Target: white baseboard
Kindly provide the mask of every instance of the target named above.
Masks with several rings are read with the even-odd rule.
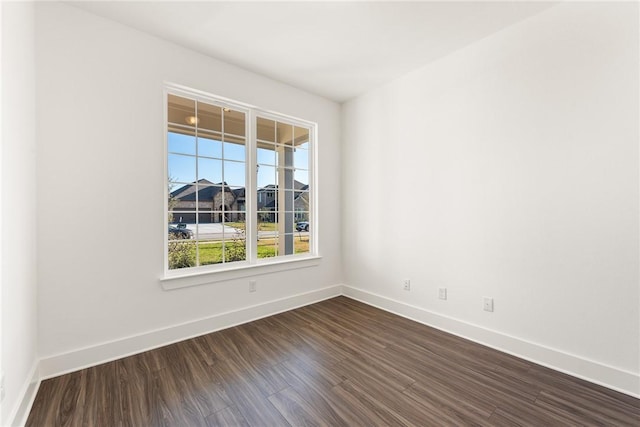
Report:
[[[357,288],[345,285],[343,289],[343,295],[364,303],[475,342],[535,363],[635,397],[640,399],[640,375],[613,367],[572,354],[531,342],[446,316],[415,306]]]
[[[15,407],[10,414],[8,418],[8,426],[15,427],[20,427],[25,425],[29,414],[37,393],[40,384],[39,365],[39,361],[35,360],[33,365],[27,378],[21,389],[18,401]]]
[[[334,285],[325,288],[270,301],[173,326],[92,346],[53,356],[42,358],[40,362],[40,379],[46,379],[100,364],[181,341],[262,318],[334,297],[342,294],[342,285]]]

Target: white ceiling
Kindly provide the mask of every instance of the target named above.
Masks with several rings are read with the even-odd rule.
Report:
[[[445,1],[441,2],[160,2],[119,2],[69,2],[75,6],[227,62],[339,102],[344,101],[428,63],[550,7],[553,3],[520,1],[476,2]]]

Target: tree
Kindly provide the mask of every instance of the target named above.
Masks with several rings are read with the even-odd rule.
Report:
[[[174,223],[173,212],[174,208],[178,205],[178,199],[171,194],[176,184],[173,177],[169,176],[168,179],[168,223]]]

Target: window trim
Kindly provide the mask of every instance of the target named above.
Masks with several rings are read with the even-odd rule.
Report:
[[[300,268],[316,265],[320,262],[317,213],[318,206],[317,153],[317,123],[280,113],[260,108],[255,106],[177,84],[165,82],[163,86],[163,138],[164,142],[163,161],[164,172],[163,189],[163,275],[159,278],[165,290],[255,275]],[[168,98],[169,94],[183,97],[244,112],[246,116],[245,127],[246,142],[247,146],[245,180],[245,222],[247,230],[247,242],[253,236],[257,236],[257,174],[250,171],[256,171],[257,159],[256,145],[257,137],[257,116],[309,129],[309,185],[311,189],[309,204],[309,221],[311,230],[309,234],[309,252],[304,254],[294,254],[265,258],[257,258],[257,246],[251,243],[246,246],[246,260],[186,268],[170,270],[168,260],[168,234],[166,229],[168,222],[168,200],[167,196],[168,166]]]
[[[321,262],[323,256],[305,256],[290,259],[273,261],[269,263],[249,265],[218,270],[214,272],[210,271],[204,271],[190,272],[177,276],[160,277],[160,284],[165,291],[226,281],[287,271],[318,266]]]

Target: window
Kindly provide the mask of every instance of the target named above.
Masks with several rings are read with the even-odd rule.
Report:
[[[165,271],[168,275],[189,271],[212,271],[306,258],[316,255],[315,244],[313,172],[315,124],[182,88],[168,87],[166,98],[167,196],[166,200]]]
[[[258,115],[256,119],[257,181],[257,195],[258,199],[257,210],[258,238],[262,239],[258,247],[257,258],[262,258],[300,253],[309,253],[309,239],[303,239],[296,227],[296,221],[309,221],[309,141],[310,129]]]

